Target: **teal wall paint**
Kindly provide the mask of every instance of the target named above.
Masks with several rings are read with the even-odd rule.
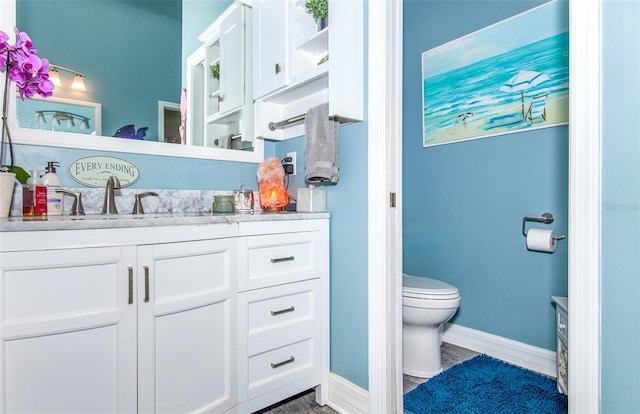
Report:
[[[636,1],[620,1],[604,0],[603,5],[603,89],[602,168],[601,307],[601,413],[637,413],[640,409],[640,311],[640,123],[639,119],[640,95],[640,3]]]
[[[158,100],[179,103],[180,96],[181,60],[181,9],[179,0],[167,0],[155,5],[147,1],[131,1],[17,0],[17,27],[29,34],[37,48],[40,56],[48,58],[52,64],[75,70],[86,75],[87,92],[72,91],[68,86],[56,89],[55,96],[101,103],[103,135],[112,136],[118,128],[128,124],[135,124],[136,128],[148,127],[146,140],[157,140]],[[73,76],[67,72],[62,72],[61,76]],[[122,76],[124,70],[128,75]]]
[[[327,192],[327,211],[331,213],[330,228],[331,235],[330,256],[331,261],[330,272],[330,303],[331,313],[330,317],[331,331],[330,339],[331,371],[364,389],[368,389],[368,295],[367,236],[368,232],[367,197],[367,122],[363,122],[340,127],[340,178],[337,185],[322,185]],[[296,189],[306,186],[304,179],[304,136],[277,143],[275,156],[281,159],[289,152],[295,151],[297,159],[297,175],[290,178],[289,191],[291,196],[296,197]]]
[[[568,126],[560,126],[426,148],[422,148],[421,53],[544,3],[540,1],[409,1],[404,2],[403,169],[403,258],[404,272],[443,280],[459,288],[463,301],[453,323],[555,351],[555,319],[551,296],[567,296],[567,240],[560,242],[554,254],[528,251],[521,230],[523,217],[550,212],[557,218],[551,226],[533,224],[528,227],[554,228],[560,235],[567,232],[568,174]]]

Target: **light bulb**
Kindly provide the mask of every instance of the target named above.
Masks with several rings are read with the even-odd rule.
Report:
[[[74,77],[73,82],[71,88],[75,90],[84,91],[86,91],[86,89],[82,75],[76,74]]]

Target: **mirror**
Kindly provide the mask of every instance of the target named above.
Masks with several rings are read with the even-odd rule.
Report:
[[[53,94],[58,98],[99,103],[102,109],[102,136],[79,135],[74,133],[16,128],[13,135],[15,143],[73,148],[249,162],[260,162],[263,158],[263,141],[254,139],[254,146],[248,150],[239,150],[192,145],[182,145],[158,140],[161,125],[166,125],[165,130],[174,130],[172,125],[162,124],[158,116],[160,103],[175,107],[180,102],[182,85],[186,85],[186,63],[182,53],[183,38],[182,21],[202,20],[205,13],[211,14],[203,24],[202,31],[218,17],[220,6],[228,7],[232,0],[217,0],[209,2],[191,2],[186,13],[181,0],[139,0],[89,1],[61,0],[53,2],[46,0],[3,0],[0,4],[0,21],[2,30],[12,34],[14,24],[30,35],[41,56],[48,58],[52,65],[58,66],[62,84]],[[132,124],[135,131],[146,128],[146,135],[143,140],[114,138],[115,131]],[[70,87],[75,72],[84,75],[86,91],[74,91]],[[12,109],[20,111],[19,102],[11,102],[10,107],[10,122],[15,124],[17,116]],[[100,52],[108,49],[117,52],[109,57],[102,56]],[[206,13],[194,9],[195,4],[207,9]],[[189,39],[192,45],[198,45],[198,39]],[[242,119],[242,122],[253,124],[253,119]],[[152,96],[146,100],[142,98],[150,92]]]

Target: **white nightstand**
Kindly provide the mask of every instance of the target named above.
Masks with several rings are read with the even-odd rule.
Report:
[[[568,297],[557,297],[551,297],[556,304],[556,318],[557,350],[557,361],[556,365],[557,369],[557,381],[558,391],[567,394],[568,374]]]

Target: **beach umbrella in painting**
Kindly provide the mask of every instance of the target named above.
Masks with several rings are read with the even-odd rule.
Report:
[[[541,72],[536,71],[522,70],[511,78],[504,84],[501,86],[500,91],[505,92],[515,92],[520,91],[522,103],[522,115],[524,120],[524,90],[534,87],[545,81],[550,79],[549,76]]]

